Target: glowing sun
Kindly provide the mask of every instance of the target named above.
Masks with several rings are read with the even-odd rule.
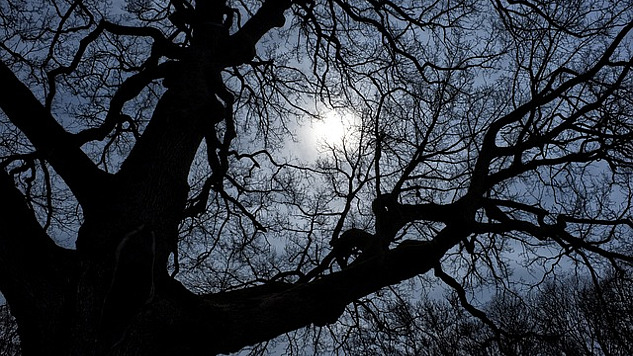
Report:
[[[331,110],[322,115],[322,119],[313,121],[312,126],[314,138],[318,144],[336,145],[342,143],[344,139],[347,141],[352,133],[356,124],[354,115],[348,112]]]

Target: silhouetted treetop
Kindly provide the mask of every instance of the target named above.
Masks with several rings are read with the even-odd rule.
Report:
[[[572,273],[600,285],[606,275],[622,276],[633,261],[631,212],[633,167],[632,4],[619,1],[478,1],[299,0],[115,1],[69,0],[17,1],[0,2],[0,288],[16,320],[23,354],[114,355],[228,354],[250,346],[253,355],[286,346],[288,353],[348,351],[366,341],[365,326],[390,340],[421,333],[410,313],[426,314],[423,325],[450,339],[438,319],[456,317],[419,300],[451,290],[454,298],[499,352],[549,336],[540,315],[528,314],[534,328],[516,327],[512,315],[496,313],[512,303],[527,304],[533,288],[558,288],[557,278]],[[435,348],[384,342],[382,352],[424,354]],[[595,302],[592,288],[566,283],[592,295],[582,307]],[[543,297],[543,311],[555,302]],[[629,344],[609,339],[604,345]]]

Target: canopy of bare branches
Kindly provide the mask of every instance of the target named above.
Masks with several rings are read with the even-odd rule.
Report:
[[[496,346],[495,352],[514,352],[507,340],[553,340],[536,313],[529,318],[538,326],[525,329],[510,315],[499,316],[500,305],[514,305],[514,295],[532,312],[550,306],[529,299],[539,289],[555,290],[564,275],[599,285],[626,275],[633,258],[633,74],[633,4],[627,1],[493,0],[195,0],[67,0],[21,1],[0,1],[0,288],[17,322],[23,354],[116,355],[168,355],[229,353],[254,345],[253,353],[279,349],[353,353],[367,327],[381,335],[407,335],[415,345],[395,343],[381,352],[433,355],[432,347],[416,328],[397,330],[399,310],[453,320],[434,308],[410,309],[447,293]],[[566,282],[566,288],[595,291],[589,287]],[[439,325],[424,322],[425,333]],[[553,351],[564,346],[558,341],[550,343]]]

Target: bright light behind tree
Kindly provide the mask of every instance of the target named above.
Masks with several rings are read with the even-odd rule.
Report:
[[[312,123],[312,127],[311,131],[318,148],[322,146],[335,146],[340,145],[343,141],[348,142],[353,139],[356,128],[358,124],[358,120],[353,113],[343,110],[329,110],[323,115],[321,120],[314,120]]]
[[[0,2],[0,290],[15,319],[23,355],[154,356],[241,354],[332,355],[525,355],[596,354],[633,355],[632,308],[633,288],[608,288],[609,283],[629,282],[633,266],[633,2],[612,0],[455,0],[433,1],[407,0],[158,0],[24,0]],[[5,326],[0,300],[0,355],[14,355],[12,326]],[[436,305],[445,294],[453,314]]]

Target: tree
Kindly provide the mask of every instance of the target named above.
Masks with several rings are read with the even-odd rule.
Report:
[[[367,0],[160,1],[130,0],[108,4],[90,0],[0,3],[1,82],[0,287],[17,322],[23,354],[122,355],[224,354],[312,325],[328,332],[332,348],[344,348],[361,312],[380,316],[380,298],[405,298],[425,285],[428,271],[457,293],[461,306],[484,322],[498,338],[515,332],[487,316],[475,298],[478,291],[536,284],[569,268],[598,277],[610,267],[619,270],[631,263],[633,131],[630,41],[633,24],[631,4],[617,1],[389,1]],[[284,146],[294,138],[297,125],[322,118],[327,110],[350,116],[352,124],[340,142],[326,142],[315,164],[287,156]],[[517,268],[537,275],[528,279],[512,275]],[[315,352],[324,346],[317,336]]]
[[[492,321],[513,333],[496,336],[493,329],[486,327],[485,322],[467,313],[454,295],[449,298],[449,303],[425,299],[414,303],[392,300],[386,301],[389,305],[379,319],[366,315],[366,323],[355,331],[346,354],[355,355],[377,354],[400,355],[567,355],[629,355],[631,351],[631,294],[633,290],[629,274],[617,276],[608,276],[597,284],[570,278],[555,283],[546,283],[542,289],[529,294],[524,294],[517,291],[506,291],[502,294],[494,296],[484,309]],[[375,323],[390,320],[390,328],[381,327]],[[382,340],[378,344],[372,340]]]

